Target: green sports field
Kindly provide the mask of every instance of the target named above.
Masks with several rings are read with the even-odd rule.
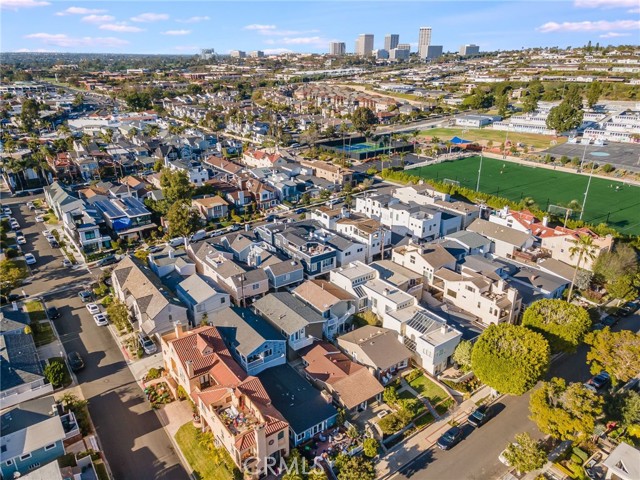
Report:
[[[533,198],[539,207],[544,210],[550,205],[566,205],[573,200],[582,204],[589,176],[561,172],[544,168],[527,166],[499,160],[483,158],[480,182],[480,191],[504,197],[514,201],[527,197]],[[623,233],[640,235],[640,187],[593,177],[591,183],[582,220],[593,224],[606,223]],[[480,162],[479,156],[408,170],[406,173],[428,179],[444,180],[448,179],[460,182],[460,185],[475,190]]]

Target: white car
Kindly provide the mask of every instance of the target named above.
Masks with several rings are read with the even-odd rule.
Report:
[[[100,309],[97,304],[92,303],[90,303],[86,305],[86,307],[90,314],[95,315],[100,313]]]
[[[28,253],[24,255],[25,261],[27,265],[31,265],[36,263],[36,259],[34,255],[30,253]]]
[[[17,243],[21,245],[25,244],[27,243],[25,237],[22,235],[18,235],[16,238]]]
[[[45,230],[41,233],[46,237],[51,236],[51,232],[49,230]]]
[[[13,219],[11,220],[10,221],[10,226],[13,230],[17,230],[20,229],[20,226],[18,222],[14,219]]]
[[[98,326],[104,326],[108,325],[108,319],[107,315],[103,313],[100,313],[92,316],[94,320]]]
[[[67,268],[72,266],[73,265],[71,261],[70,260],[65,258],[65,259],[62,260],[62,266]]]
[[[11,215],[12,213],[11,209],[8,207],[3,207],[3,213],[7,215]]]
[[[45,237],[46,239],[49,243],[53,242],[57,242],[56,238],[52,235],[49,235]]]
[[[45,221],[43,216],[41,215],[39,215],[35,217],[35,221],[39,223],[41,223]]]

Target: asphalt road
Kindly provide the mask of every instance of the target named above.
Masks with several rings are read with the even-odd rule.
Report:
[[[24,205],[19,211],[15,205],[12,209],[27,239],[27,244],[22,246],[24,251],[34,253],[38,261],[32,268],[33,282],[23,288],[31,296],[38,294],[44,298],[47,306],[57,306],[62,316],[54,322],[66,352],[77,351],[83,357],[86,367],[76,375],[84,396],[89,402],[89,410],[99,438],[114,476],[117,480],[124,479],[140,480],[145,479],[181,480],[189,478],[156,414],[151,409],[124,360],[122,353],[106,327],[98,327],[77,295],[84,283],[91,281],[91,274],[84,268],[74,270],[61,267],[62,254],[59,250],[51,248],[41,233],[45,226],[36,224]]]
[[[501,411],[493,418],[478,430],[474,429],[468,424],[464,424],[465,439],[451,450],[443,451],[434,446],[420,455],[412,462],[404,466],[393,478],[397,479],[472,480],[482,480],[495,479],[507,472],[507,468],[498,461],[499,454],[514,437],[518,433],[526,431],[536,438],[542,436],[533,422],[529,418],[528,404],[530,394],[517,397],[505,396],[496,404]],[[558,376],[564,378],[569,382],[584,382],[591,377],[586,361],[587,346],[582,345],[575,354],[562,357],[552,364],[547,378]],[[621,320],[614,330],[627,329],[638,331],[640,327],[640,314],[635,315]]]

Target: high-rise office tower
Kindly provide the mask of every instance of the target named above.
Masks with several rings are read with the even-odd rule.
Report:
[[[428,51],[427,53],[428,48],[431,43],[431,39],[432,29],[431,27],[421,27],[419,31],[418,52],[420,59],[426,59]]]
[[[462,56],[469,56],[478,55],[480,51],[478,45],[472,44],[465,44],[467,45],[462,45],[459,50],[459,55]]]
[[[343,42],[330,42],[329,47],[329,54],[332,55],[340,56],[345,54],[346,52],[346,44]]]
[[[426,59],[429,60],[437,59],[443,55],[443,46],[431,45],[427,48],[427,52]]]
[[[374,34],[360,34],[356,42],[356,54],[360,56],[369,56],[372,54],[374,41]]]
[[[392,50],[393,49],[397,48],[399,41],[399,35],[397,34],[387,34],[385,37],[384,45],[384,49],[388,51],[388,52]]]
[[[411,48],[410,44],[406,43],[401,43],[403,44],[398,44],[396,48],[399,50],[405,50],[409,52],[410,52]]]

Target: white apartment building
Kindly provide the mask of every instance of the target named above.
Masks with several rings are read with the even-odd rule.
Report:
[[[384,45],[384,49],[388,51],[389,52],[397,47],[399,43],[399,35],[397,34],[388,34],[385,36]]]
[[[419,58],[423,60],[427,58],[428,52],[428,48],[431,44],[432,27],[422,27],[419,29],[418,52]]]

